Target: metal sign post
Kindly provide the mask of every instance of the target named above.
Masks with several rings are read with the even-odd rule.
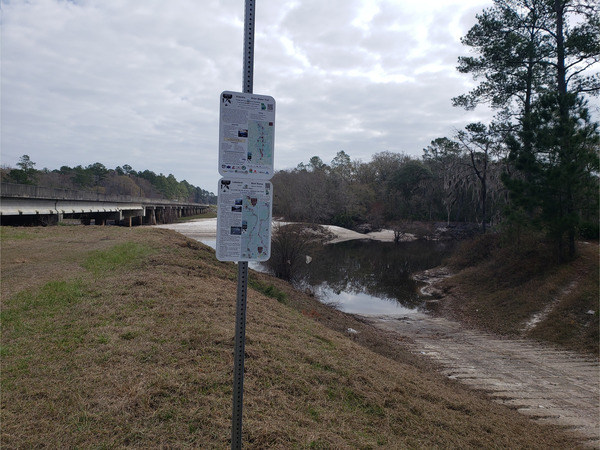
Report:
[[[243,69],[243,93],[253,93],[253,76],[254,54],[254,41],[255,19],[255,0],[245,0],[245,23],[244,27],[245,31],[244,38]]]
[[[236,322],[235,339],[234,362],[233,391],[232,427],[231,440],[231,449],[242,449],[242,423],[243,401],[244,365],[245,341],[246,307],[247,293],[248,261],[238,262],[238,277],[237,300]]]
[[[231,444],[231,449],[242,449],[242,428],[243,394],[245,347],[245,337],[248,265],[248,261],[239,261],[238,266],[238,280],[234,360],[233,393],[232,423]],[[243,93],[252,93],[253,88],[254,40],[255,18],[255,0],[245,0],[244,38],[243,75]]]

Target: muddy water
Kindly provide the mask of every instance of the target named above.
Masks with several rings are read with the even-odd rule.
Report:
[[[370,240],[352,240],[323,246],[320,250],[310,255],[310,262],[304,266],[298,284],[300,289],[307,289],[314,293],[321,301],[334,304],[344,312],[362,314],[399,314],[416,310],[422,305],[417,293],[418,284],[412,277],[413,273],[437,266],[451,250],[454,244],[449,242],[417,241],[399,243],[385,242]]]
[[[360,314],[401,314],[418,310],[421,305],[417,295],[418,283],[410,276],[415,272],[422,271],[439,265],[451,251],[455,244],[447,241],[429,241],[419,240],[408,242],[402,242],[396,245],[392,242],[369,239],[359,239],[325,245],[320,250],[309,255],[310,263],[305,265],[301,274],[298,287],[303,290],[307,289],[314,293],[321,301],[333,304],[344,312]],[[216,219],[204,219],[185,223],[161,225],[161,227],[170,228],[215,248],[216,244]],[[268,272],[266,265],[252,261],[248,266],[253,269]]]

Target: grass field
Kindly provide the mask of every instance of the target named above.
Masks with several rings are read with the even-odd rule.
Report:
[[[59,226],[43,228],[1,228],[1,444],[2,449],[30,448],[189,448],[218,449],[229,448],[237,271],[234,264],[216,261],[213,250],[172,231],[148,227],[128,228],[110,227]],[[537,425],[511,409],[489,402],[483,393],[472,392],[437,374],[434,367],[403,349],[401,337],[387,335],[292,289],[289,285],[262,274],[251,273],[249,282],[244,405],[244,447],[252,449],[485,448],[574,448],[578,446],[564,430]],[[352,336],[344,332],[349,326],[360,332]]]

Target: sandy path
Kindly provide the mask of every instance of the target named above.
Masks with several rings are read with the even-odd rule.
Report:
[[[382,329],[409,338],[411,342],[409,346],[412,351],[429,357],[439,362],[445,375],[475,388],[488,392],[493,400],[510,406],[538,421],[569,427],[585,439],[591,447],[600,448],[600,370],[596,360],[565,351],[559,351],[532,341],[500,338],[483,332],[467,329],[460,324],[444,318],[436,318],[420,313],[395,317],[389,316],[361,316],[367,321]]]

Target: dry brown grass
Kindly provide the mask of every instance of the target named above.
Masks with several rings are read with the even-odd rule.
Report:
[[[216,261],[213,250],[166,229],[62,226],[50,228],[2,229],[2,410],[1,448],[229,448],[236,284],[235,265]],[[289,285],[261,274],[252,274],[254,283],[274,286],[269,292],[285,293],[278,300],[249,289],[244,404],[244,448],[387,448],[572,448],[577,444],[560,430],[536,425],[519,414],[442,378],[423,362],[403,350],[400,341],[291,289]],[[344,332],[348,326],[360,330],[356,340]]]
[[[580,242],[578,248],[578,257],[567,264],[558,265],[550,245],[535,237],[522,241],[518,247],[502,241],[501,235],[486,235],[464,243],[449,262],[457,274],[441,283],[446,295],[442,307],[445,314],[451,315],[466,323],[502,334],[518,335],[522,334],[583,353],[599,355],[599,251],[598,242]],[[528,330],[526,325],[533,316],[542,312],[547,308],[552,311],[536,326]]]

